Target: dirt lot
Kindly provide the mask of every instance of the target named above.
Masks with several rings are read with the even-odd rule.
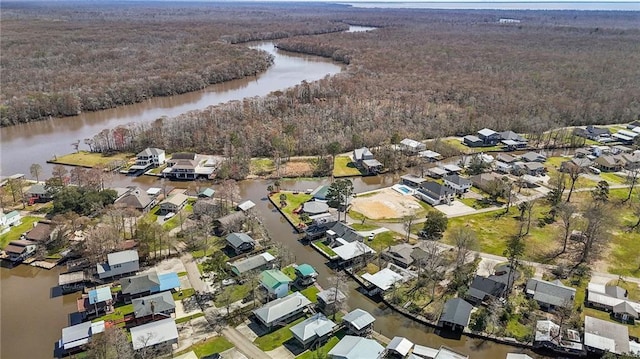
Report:
[[[407,195],[403,195],[390,188],[386,188],[372,194],[368,194],[362,197],[357,197],[352,200],[351,205],[351,209],[362,214],[371,219],[383,219],[400,218],[406,215],[421,213],[423,209],[418,200],[412,196]]]
[[[286,163],[281,167],[281,175],[285,177],[296,177],[311,176],[313,173],[313,167],[311,163],[307,161],[290,161]]]

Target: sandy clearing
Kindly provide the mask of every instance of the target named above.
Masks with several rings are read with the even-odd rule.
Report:
[[[351,209],[362,214],[371,219],[381,219],[400,218],[406,215],[415,214],[423,210],[417,199],[412,196],[403,195],[390,188],[386,188],[372,194],[362,197],[357,197],[352,200],[351,205]]]

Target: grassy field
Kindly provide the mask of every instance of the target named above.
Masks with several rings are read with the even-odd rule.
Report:
[[[359,176],[363,174],[360,171],[351,160],[351,158],[347,156],[336,156],[334,160],[333,176],[336,177]]]
[[[11,227],[10,231],[0,236],[0,248],[3,248],[11,241],[20,239],[20,236],[28,230],[33,228],[33,223],[37,222],[41,218],[28,216],[21,218],[21,225]]]
[[[320,240],[313,243],[321,250],[329,256],[332,257],[337,255],[331,248],[326,245]]]
[[[193,211],[193,204],[189,203],[183,207],[180,211],[180,213],[176,213],[172,218],[163,223],[162,227],[164,231],[169,231],[180,226],[180,222],[181,216],[183,221],[187,219],[187,218]]]
[[[251,283],[247,282],[248,283],[242,284],[234,285],[224,288],[223,292],[218,293],[214,301],[216,307],[223,308],[227,305],[225,296],[226,292],[230,294],[229,303],[232,303],[240,300],[246,297],[252,290]]]
[[[195,289],[191,288],[185,288],[172,294],[174,300],[177,301],[188,298],[194,295],[195,295]]]
[[[197,313],[184,317],[180,318],[175,320],[176,324],[179,324],[187,322],[193,319],[195,319],[199,317],[203,317],[204,315],[204,313],[200,312],[201,313]]]
[[[625,184],[626,182],[626,178],[624,178],[614,173],[610,173],[602,172],[599,176],[604,180],[608,182],[611,185]]]
[[[184,354],[190,351],[194,351],[198,358],[202,358],[202,357],[216,353],[219,353],[227,350],[233,348],[233,344],[232,344],[227,340],[223,337],[215,337],[193,345],[189,348],[176,354],[176,356],[179,355]]]
[[[277,348],[282,345],[287,341],[293,338],[293,335],[290,330],[291,327],[301,322],[306,318],[302,317],[285,326],[263,336],[256,338],[254,344],[259,348],[264,351],[269,351]]]
[[[344,337],[344,334],[339,334],[333,337],[332,337],[323,345],[319,348],[315,350],[311,351],[307,351],[300,355],[295,358],[302,359],[312,359],[321,358],[329,352],[332,348],[336,346],[342,337]]]
[[[275,164],[273,160],[269,158],[252,158],[250,164],[250,173],[254,175],[265,175],[275,171]]]
[[[116,306],[113,313],[107,314],[101,317],[92,320],[92,322],[97,322],[102,320],[107,321],[122,322],[118,325],[124,327],[124,316],[128,314],[134,313],[133,304],[128,304],[126,305]]]
[[[290,192],[277,192],[270,196],[271,200],[277,205],[282,213],[296,226],[303,222],[300,219],[299,215],[293,213],[293,211],[300,207],[304,203],[310,200],[313,196],[306,194],[302,193],[294,194]],[[281,193],[286,195],[286,207],[279,207]]]
[[[100,153],[95,153],[84,151],[80,151],[79,152],[56,157],[50,162],[53,163],[67,165],[87,167],[102,167],[107,165],[114,161],[126,161],[135,155],[128,153],[120,153],[109,156],[104,156]]]
[[[300,291],[301,294],[303,295],[313,303],[317,303],[317,294],[320,290],[315,286],[313,285],[309,287]]]

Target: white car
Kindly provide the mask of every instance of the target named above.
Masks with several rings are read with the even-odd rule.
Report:
[[[230,279],[226,279],[222,280],[222,285],[225,286],[231,285],[236,283],[236,280],[231,278]]]
[[[166,214],[164,218],[164,221],[166,221],[175,216],[177,214],[173,212],[170,212]]]

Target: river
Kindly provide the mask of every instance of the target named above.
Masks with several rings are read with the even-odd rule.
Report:
[[[2,174],[27,173],[31,163],[40,163],[48,171],[44,162],[55,154],[70,153],[72,142],[93,136],[102,129],[139,121],[150,121],[162,116],[171,116],[223,102],[263,95],[295,85],[304,80],[312,81],[341,72],[341,66],[328,60],[312,56],[297,55],[276,50],[269,41],[255,46],[270,52],[275,58],[274,65],[264,73],[255,77],[211,86],[201,91],[171,97],[151,99],[143,103],[97,112],[84,113],[78,116],[30,123],[0,129],[0,137],[2,141],[1,168]],[[75,300],[78,294],[54,297],[51,290],[57,283],[57,275],[63,270],[59,268],[48,271],[22,265],[13,269],[1,268],[0,297],[0,357],[4,359],[24,359],[27,350],[30,358],[48,358],[52,356],[54,344],[60,337],[62,328],[68,325],[69,315],[75,311]],[[515,348],[463,337],[459,340],[446,339],[433,333],[433,329],[416,323],[365,297],[356,290],[355,283],[350,283],[349,308],[365,308],[377,317],[375,329],[389,337],[397,335],[404,336],[419,344],[435,347],[445,345],[477,359],[504,358],[508,352],[517,352]],[[266,187],[270,182],[263,180],[247,180],[239,183],[242,198],[254,200],[272,238],[286,245],[300,263],[307,262],[319,271],[319,284],[327,286],[326,279],[333,274],[325,265],[325,259],[309,247],[298,243],[298,236],[279,213],[266,199]],[[389,186],[399,181],[394,174],[354,179],[354,185],[357,192]],[[112,185],[138,185],[144,188],[158,185],[157,178],[117,176]],[[327,183],[328,179],[282,180],[282,188],[303,190]],[[370,30],[372,28],[352,27],[351,32]],[[29,160],[24,160],[26,152]]]

